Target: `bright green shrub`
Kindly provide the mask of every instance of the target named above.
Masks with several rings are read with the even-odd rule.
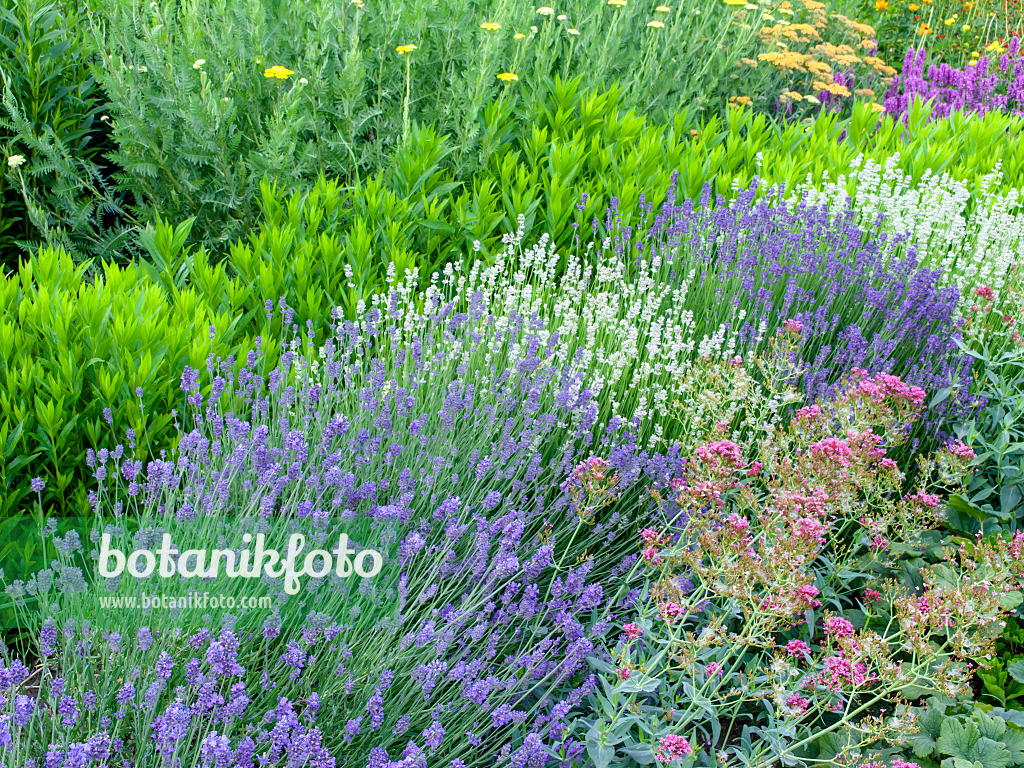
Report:
[[[139,267],[108,265],[92,284],[84,280],[84,266],[75,267],[67,254],[47,248],[21,265],[19,273],[0,283],[4,314],[0,321],[0,440],[4,450],[0,517],[29,506],[29,478],[41,475],[47,482],[43,505],[69,514],[84,508],[89,481],[84,472],[84,450],[107,445],[110,428],[122,440],[127,428],[135,428],[141,448],[151,457],[150,446],[166,447],[173,424],[172,408],[180,407],[177,383],[183,365],[203,366],[209,353],[245,355],[251,342],[237,332],[240,319],[229,304],[210,306],[194,288],[175,289],[170,300],[164,288]],[[104,424],[104,408],[111,409],[112,425]],[[162,238],[172,229],[166,228],[154,238],[163,247]],[[218,330],[213,342],[207,329],[212,325]]]

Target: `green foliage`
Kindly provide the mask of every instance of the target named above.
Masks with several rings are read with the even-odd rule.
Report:
[[[950,529],[971,536],[977,531],[1018,530],[1024,517],[1024,376],[1024,360],[1016,350],[993,354],[987,348],[981,351],[966,350],[976,362],[974,367],[976,379],[972,394],[983,405],[970,420],[954,425],[953,433],[973,447],[977,456],[975,462],[976,469],[964,494],[951,497],[947,516]]]
[[[64,156],[58,141],[49,142],[48,169],[84,191],[90,205],[142,227],[161,216],[175,222],[195,217],[191,240],[218,254],[256,225],[259,185],[265,178],[287,190],[304,190],[325,174],[351,185],[386,168],[389,156],[412,140],[410,124],[428,126],[450,141],[444,168],[466,184],[511,137],[497,122],[516,127],[520,140],[528,140],[535,116],[542,110],[551,77],[576,77],[588,89],[620,81],[622,105],[648,115],[673,114],[690,103],[716,111],[724,105],[735,50],[744,50],[753,40],[760,12],[704,0],[659,15],[660,28],[648,27],[649,12],[637,3],[621,8],[577,0],[564,7],[565,21],[497,1],[478,8],[464,3],[384,2],[362,10],[362,3],[199,0],[183,4],[104,0],[93,5],[87,28],[103,62],[95,71],[106,94],[116,150],[107,156],[119,167],[112,186],[101,183],[99,169],[85,156]],[[57,207],[55,201],[35,196],[37,226],[52,245],[58,243],[78,256],[115,256],[126,248],[100,233],[106,222]],[[273,64],[293,72],[278,80],[263,74]],[[403,60],[395,46],[412,43],[418,47]],[[506,85],[496,76],[509,70],[519,79]],[[486,20],[502,25],[495,33],[479,28]]]
[[[103,409],[111,408],[111,429],[120,443],[129,427],[135,430],[143,457],[152,455],[152,446],[168,447],[173,427],[172,408],[181,407],[178,383],[184,365],[202,368],[209,353],[244,357],[253,343],[237,331],[242,316],[233,313],[230,301],[210,307],[194,287],[174,288],[170,295],[140,267],[108,265],[92,284],[84,280],[84,264],[76,268],[66,253],[47,248],[21,265],[19,273],[0,283],[4,312],[0,320],[0,443],[3,453],[0,516],[29,511],[35,499],[28,486],[31,477],[46,479],[42,505],[60,515],[87,511],[87,490],[91,484],[84,461],[86,448],[112,447]],[[263,332],[270,353],[277,354],[269,333]],[[211,342],[208,327],[216,327],[217,337]],[[135,396],[136,388],[142,388],[142,398]]]
[[[907,737],[907,745],[922,768],[1010,768],[1024,764],[1024,725],[1017,713],[975,705],[970,702],[956,703],[936,697],[928,699],[928,706],[919,711],[919,731]]]
[[[59,147],[78,162],[102,162],[99,157],[105,146],[104,126],[101,121],[104,99],[89,69],[91,45],[75,7],[67,2],[38,0],[1,0],[0,5],[0,82],[4,105],[0,110],[0,148],[5,158],[20,154],[28,161],[20,171],[0,164],[0,263],[9,268],[16,266],[18,250],[15,244],[38,239],[29,222],[45,234],[49,220],[26,207],[25,195],[52,209],[71,209],[84,199],[83,191],[69,186],[69,178],[47,154],[45,147]]]
[[[996,653],[990,664],[978,670],[977,677],[984,688],[980,698],[996,702],[1000,707],[1020,710],[1024,709],[1024,628],[1016,617],[1012,617],[1007,620],[1007,626],[996,643]]]
[[[101,161],[79,151],[59,133],[22,137],[33,155],[22,176],[52,179],[52,189],[27,188],[27,214],[42,239],[82,260],[95,255],[110,260],[136,255],[132,234],[159,220],[194,220],[188,239],[219,258],[258,225],[261,183],[265,180],[290,193],[307,191],[323,176],[355,189],[381,173],[387,180],[402,172],[396,153],[416,157],[426,136],[444,140],[444,149],[429,164],[462,194],[504,202],[505,215],[473,240],[493,238],[512,208],[537,218],[564,244],[579,195],[588,191],[598,214],[612,193],[629,205],[639,192],[665,189],[670,172],[679,169],[684,193],[694,198],[709,180],[717,193],[730,194],[733,182],[747,184],[762,154],[761,177],[791,184],[841,173],[862,149],[886,157],[899,147],[912,177],[948,169],[974,181],[1000,160],[1008,185],[1020,181],[1024,160],[1018,144],[1001,140],[1021,122],[1001,115],[928,127],[922,107],[906,128],[882,122],[863,104],[847,119],[829,115],[810,126],[777,124],[763,115],[725,108],[728,94],[758,87],[768,70],[734,66],[743,53],[756,54],[760,13],[713,0],[678,5],[652,16],[639,4],[614,6],[576,2],[560,9],[566,20],[499,3],[479,8],[457,3],[391,3],[365,8],[353,3],[201,0],[182,5],[101,0],[83,25],[102,63],[92,69],[107,97],[114,150]],[[407,259],[425,266],[436,254],[415,253],[415,240],[442,251],[447,237],[463,243],[466,233],[416,224]],[[16,84],[10,89],[7,125],[17,135],[33,132]],[[424,212],[424,221],[441,221],[443,198]],[[294,71],[282,80],[264,76],[271,64]],[[394,50],[399,43],[418,46],[403,57]],[[507,70],[519,80],[505,84],[496,77]],[[497,32],[480,29],[483,20],[501,24]],[[473,224],[484,230],[489,219],[482,215]],[[956,170],[954,158],[970,158]]]

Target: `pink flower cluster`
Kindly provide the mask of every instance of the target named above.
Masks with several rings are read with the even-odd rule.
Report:
[[[840,467],[849,467],[852,463],[853,453],[851,448],[845,440],[833,437],[829,437],[809,446],[809,451],[812,458],[816,460],[821,461]]]
[[[946,447],[953,455],[966,460],[973,460],[976,456],[975,452],[971,448],[961,441],[958,440]]]
[[[809,688],[820,683],[833,692],[838,692],[848,685],[861,686],[870,680],[866,664],[860,663],[854,664],[847,658],[843,656],[832,656],[824,660],[824,669],[819,673],[808,678],[807,684]]]
[[[697,456],[704,462],[713,466],[725,465],[734,467],[742,461],[742,452],[738,445],[730,440],[724,440],[701,446],[696,449]]]
[[[670,623],[679,617],[685,614],[684,608],[674,601],[670,601],[657,604],[659,613],[666,622]]]
[[[632,622],[623,625],[623,632],[629,640],[633,640],[639,637],[643,634],[643,630],[636,624]]]
[[[837,639],[841,639],[853,637],[855,633],[853,625],[847,620],[841,617],[835,616],[831,616],[824,619],[825,631],[830,638]]]
[[[919,406],[923,404],[926,394],[924,390],[919,387],[908,385],[897,376],[881,373],[872,378],[865,369],[853,368],[853,376],[863,378],[857,386],[858,393],[879,402],[889,398],[904,400],[915,406]]]
[[[810,653],[810,645],[804,641],[798,640],[790,640],[785,647],[787,654],[791,657],[799,657]]]
[[[809,701],[797,694],[792,694],[786,701],[786,706],[796,711],[801,714],[807,710],[809,706]]]
[[[671,734],[661,737],[659,747],[655,756],[658,762],[664,764],[670,763],[671,761],[681,759],[694,752],[689,742],[681,736]]]

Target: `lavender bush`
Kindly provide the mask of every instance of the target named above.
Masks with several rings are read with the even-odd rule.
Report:
[[[959,294],[955,286],[942,286],[940,269],[922,269],[916,248],[906,243],[906,235],[889,235],[881,219],[861,224],[857,209],[848,205],[830,211],[826,205],[788,204],[777,189],[760,196],[757,181],[732,202],[712,201],[707,187],[700,201],[676,201],[673,187],[657,216],[649,203],[635,228],[616,219],[614,201],[605,223],[612,236],[561,259],[543,243],[522,253],[515,238],[493,267],[474,271],[465,282],[471,291],[478,285],[503,306],[545,317],[562,340],[552,351],[553,364],[581,363],[588,371],[604,418],[641,419],[642,441],[653,447],[664,437],[664,405],[671,401],[673,384],[699,358],[726,359],[756,351],[775,330],[793,318],[804,327],[803,366],[805,394],[812,400],[828,394],[841,374],[853,366],[899,374],[914,385],[934,390],[965,385],[970,361],[956,347]]]
[[[394,290],[387,310],[366,310],[361,323],[339,322],[317,358],[307,335],[304,358],[287,352],[280,367],[264,375],[254,352],[237,378],[223,376],[233,361],[208,361],[213,392],[204,400],[197,371],[186,369],[182,378],[195,425],[181,436],[177,461],[152,461],[145,470],[122,447],[88,457],[99,485],[91,495],[95,512],[137,522],[138,529],[106,528],[126,550],[171,529],[179,551],[223,535],[222,520],[315,527],[327,518],[343,521],[361,546],[385,552],[386,570],[352,590],[337,581],[293,598],[266,576],[258,586],[276,597],[271,617],[211,610],[115,614],[105,608],[104,597],[138,597],[153,589],[151,579],[90,580],[84,577],[79,539],[58,538],[58,560],[26,584],[13,583],[7,592],[17,603],[31,597],[44,620],[33,653],[48,660],[31,679],[22,660],[8,659],[2,680],[13,760],[70,766],[83,755],[134,765],[327,765],[340,753],[343,765],[391,766],[484,764],[533,765],[577,754],[582,747],[565,736],[568,721],[594,683],[585,663],[613,619],[616,595],[601,586],[634,562],[628,550],[638,479],[668,476],[674,461],[639,450],[626,426],[606,428],[599,444],[593,438],[598,408],[579,373],[542,364],[558,340],[537,317],[492,314],[479,301],[466,313],[429,295],[421,311]],[[180,598],[198,589],[189,580],[174,578],[159,585],[161,593]],[[25,703],[32,685],[45,693],[36,703]],[[600,447],[608,461],[589,454]]]

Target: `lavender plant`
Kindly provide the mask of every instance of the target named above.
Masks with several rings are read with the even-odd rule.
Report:
[[[477,292],[500,307],[545,318],[561,339],[551,351],[553,365],[574,361],[587,371],[604,418],[641,421],[641,441],[652,447],[665,436],[664,414],[675,382],[699,358],[727,359],[760,349],[776,329],[793,319],[803,326],[802,363],[804,393],[812,399],[828,394],[841,374],[854,365],[899,374],[915,385],[931,389],[965,387],[970,359],[957,348],[958,289],[940,285],[940,270],[921,268],[915,247],[904,247],[905,236],[890,236],[879,222],[859,225],[855,207],[830,212],[826,206],[788,205],[778,189],[759,196],[757,182],[729,203],[720,197],[713,206],[708,187],[699,202],[676,201],[674,186],[657,216],[646,202],[634,226],[618,219],[614,198],[603,223],[610,236],[580,249],[561,257],[543,241],[524,251],[515,237],[506,239],[507,248],[491,267],[474,266],[464,279],[452,269],[437,290],[448,296]]]
[[[311,533],[330,520],[344,525],[359,549],[371,547],[384,553],[384,570],[352,589],[334,580],[293,598],[272,578],[232,590],[237,599],[263,590],[275,598],[272,615],[214,607],[137,611],[154,579],[95,579],[78,537],[55,540],[59,555],[50,567],[6,591],[17,602],[31,600],[42,624],[31,649],[5,663],[4,691],[11,762],[49,759],[60,766],[88,754],[137,765],[334,764],[329,755],[343,754],[349,766],[422,765],[537,764],[578,754],[582,747],[567,735],[567,724],[595,683],[585,663],[613,618],[616,595],[601,585],[633,562],[629,541],[640,482],[677,472],[672,458],[642,451],[624,426],[604,429],[603,444],[593,439],[598,409],[578,372],[542,365],[557,340],[537,317],[492,314],[479,300],[466,313],[430,294],[422,305],[395,289],[385,309],[368,309],[359,324],[340,320],[316,357],[312,333],[297,339],[279,367],[264,375],[255,350],[237,378],[224,376],[233,362],[209,360],[212,392],[204,399],[193,368],[182,374],[194,424],[181,435],[177,459],[152,461],[145,469],[128,455],[135,443],[88,455],[98,484],[91,496],[97,518],[116,517],[106,531],[127,550],[170,530],[178,550],[225,539],[233,527],[255,524]],[[212,585],[179,576],[160,582],[160,593],[178,601]],[[28,705],[34,687],[58,692]],[[111,613],[111,596],[131,611]]]

